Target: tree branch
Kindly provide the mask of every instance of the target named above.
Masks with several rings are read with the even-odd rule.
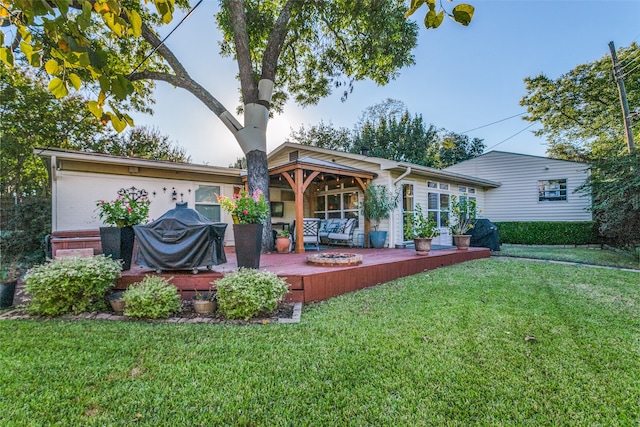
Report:
[[[291,16],[291,11],[294,1],[292,0],[288,0],[282,10],[275,23],[274,28],[270,35],[264,54],[262,64],[262,73],[261,75],[263,79],[268,79],[275,82],[275,77],[277,69],[278,60],[282,50],[288,31],[287,27]]]
[[[244,104],[254,103],[258,102],[258,88],[254,76],[254,71],[250,54],[249,39],[246,20],[245,5],[243,0],[228,0],[234,37],[234,42],[239,70],[239,74],[241,86],[241,91]]]

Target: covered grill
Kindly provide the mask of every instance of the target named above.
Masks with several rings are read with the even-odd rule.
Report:
[[[141,266],[161,270],[193,269],[195,273],[198,267],[204,266],[209,267],[227,262],[223,246],[224,236],[227,224],[212,222],[195,210],[188,208],[187,203],[179,202],[174,209],[170,210],[153,222],[146,225],[136,225],[134,229],[138,248],[136,254],[135,263]]]
[[[492,251],[500,251],[499,235],[497,227],[487,219],[477,219],[474,224],[474,227],[470,230],[469,234],[471,234],[470,246],[475,247],[484,247],[488,248]]]

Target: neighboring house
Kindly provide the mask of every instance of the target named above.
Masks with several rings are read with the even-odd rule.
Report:
[[[589,177],[589,164],[514,153],[492,151],[475,158],[456,164],[445,169],[447,171],[482,177],[491,180],[501,182],[500,186],[485,193],[482,216],[495,222],[548,221],[592,221],[590,195],[574,192]]]
[[[563,161],[506,153],[491,153],[443,170],[407,163],[285,142],[268,154],[272,208],[274,229],[285,227],[302,218],[357,218],[354,244],[363,244],[368,227],[360,210],[365,186],[370,183],[395,187],[399,193],[399,204],[387,220],[381,221],[380,230],[388,231],[387,245],[391,247],[409,240],[404,234],[404,216],[413,212],[417,203],[439,223],[442,234],[433,244],[449,245],[452,241],[447,229],[450,202],[453,195],[475,199],[483,217],[496,221],[524,221],[547,220],[577,221],[590,220],[592,216],[583,209],[590,203],[569,192],[585,179],[584,165]],[[97,200],[114,200],[119,189],[133,187],[146,190],[150,200],[150,218],[156,218],[175,206],[175,201],[183,201],[212,220],[231,224],[232,220],[220,207],[215,196],[219,194],[230,196],[243,186],[243,176],[246,172],[239,169],[129,158],[59,149],[38,149],[34,152],[44,158],[49,170],[52,188],[52,230],[96,230],[102,225],[96,210]],[[481,163],[470,163],[485,157],[496,160],[486,167]],[[234,245],[230,226],[225,236],[225,244]],[[539,182],[543,185],[541,201],[537,199]],[[496,175],[498,168],[506,173]],[[530,186],[534,184],[532,197]]]

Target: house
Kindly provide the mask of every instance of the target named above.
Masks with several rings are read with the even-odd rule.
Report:
[[[475,199],[482,216],[494,221],[515,220],[589,220],[590,216],[584,209],[587,201],[569,193],[586,178],[583,164],[505,153],[487,154],[488,164],[465,162],[443,170],[359,154],[347,153],[292,143],[283,143],[268,154],[273,229],[286,228],[296,220],[301,223],[302,218],[356,218],[356,227],[351,244],[364,245],[369,227],[360,210],[365,187],[370,183],[395,187],[399,193],[399,205],[379,227],[388,232],[387,247],[411,240],[404,233],[404,219],[418,204],[438,222],[442,233],[433,244],[451,245],[451,237],[448,232],[449,208],[452,197]],[[220,207],[216,198],[217,194],[230,196],[243,186],[245,172],[239,169],[129,158],[59,149],[37,149],[35,153],[44,158],[50,173],[52,193],[52,229],[54,233],[63,230],[96,230],[102,225],[96,210],[96,201],[114,199],[118,190],[134,187],[146,191],[150,200],[150,218],[156,218],[175,206],[176,201],[183,201],[212,220],[231,224],[232,220]],[[233,245],[233,233],[226,232],[225,245]],[[542,199],[536,201],[536,185],[541,185]],[[505,172],[497,175],[493,169],[501,169]],[[518,201],[508,199],[519,196]],[[530,186],[534,184],[532,197]]]
[[[550,221],[591,221],[591,197],[583,193],[577,193],[576,189],[585,182],[589,175],[589,165],[582,163],[521,154],[497,151],[492,151],[475,158],[456,164],[445,169],[447,171],[480,177],[501,183],[501,185],[485,193],[482,216],[494,222]]]

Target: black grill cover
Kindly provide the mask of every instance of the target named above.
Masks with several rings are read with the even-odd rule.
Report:
[[[499,251],[500,247],[498,231],[497,227],[487,219],[477,219],[473,228],[470,230],[471,238],[470,246],[475,247],[484,247],[488,248],[492,251]]]
[[[174,209],[170,210],[153,222],[146,225],[135,225],[134,229],[138,248],[135,261],[138,265],[156,269],[189,269],[226,263],[226,258],[223,247],[224,235],[227,225],[226,223],[214,223],[195,210],[188,208],[187,203],[179,202]]]

